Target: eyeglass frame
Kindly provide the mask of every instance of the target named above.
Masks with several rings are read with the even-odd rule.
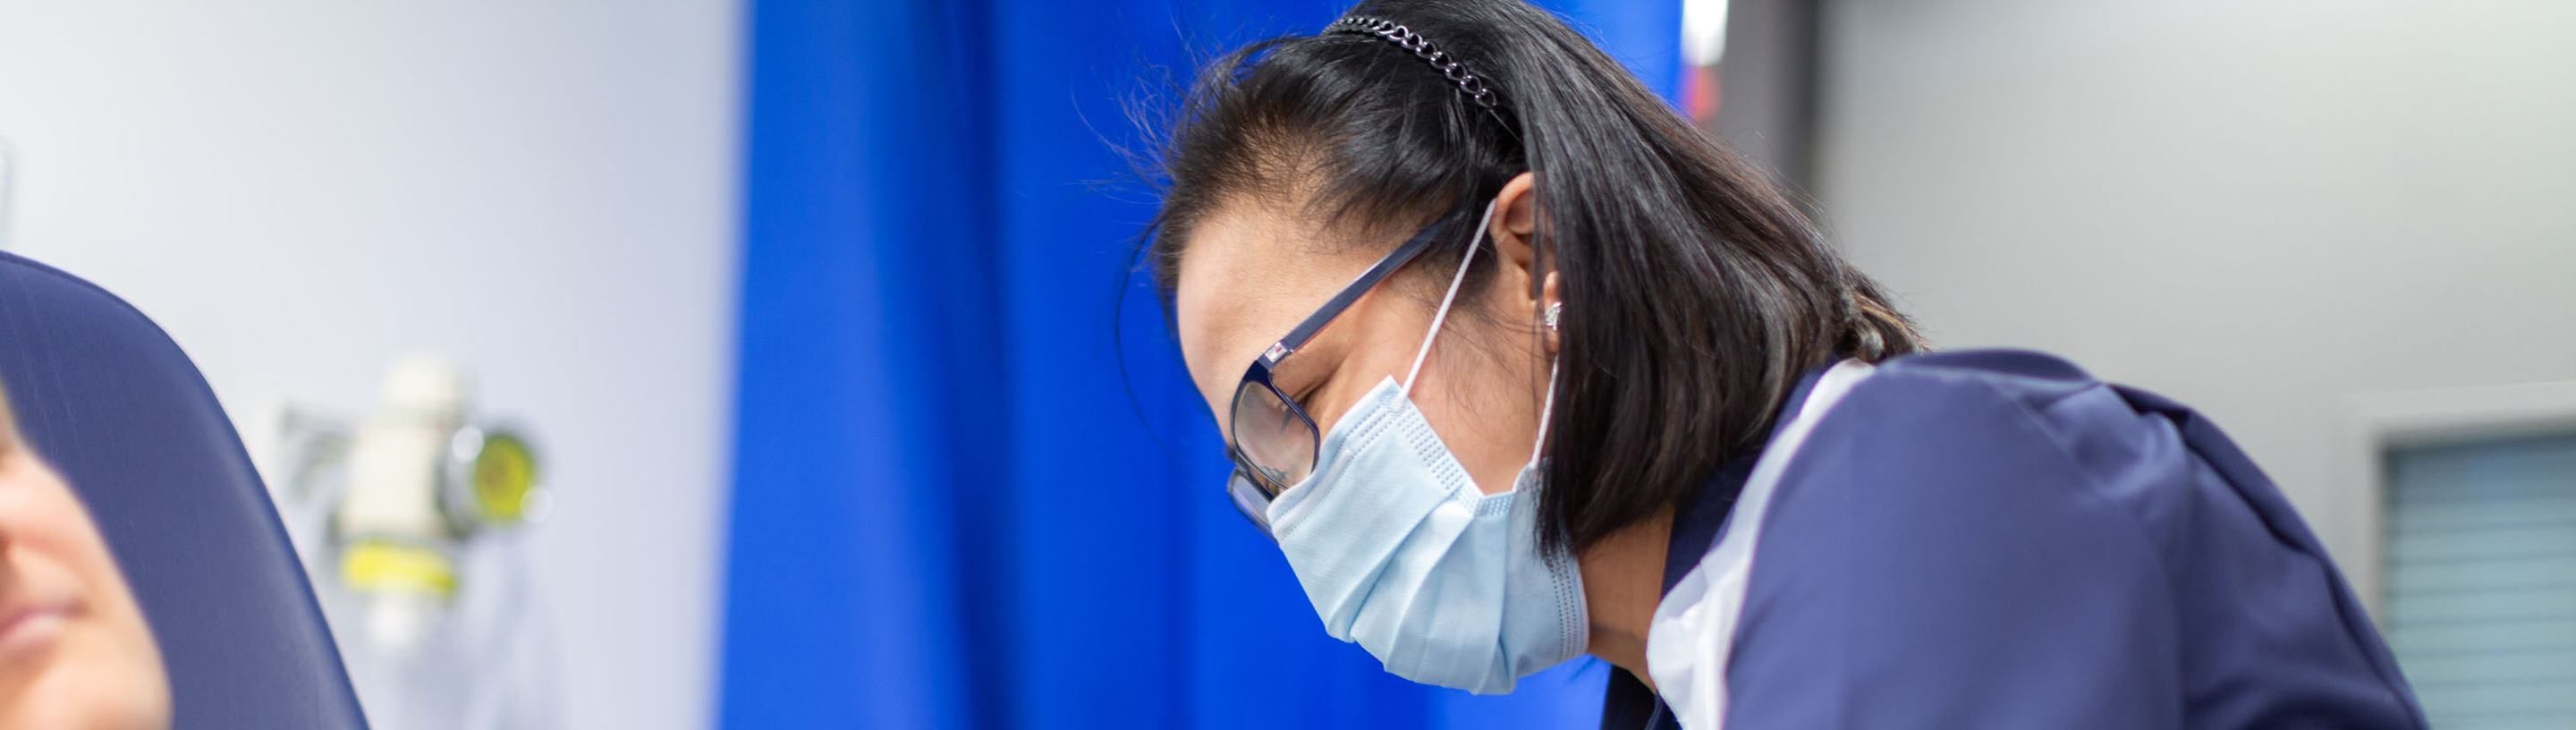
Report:
[[[1318,464],[1323,433],[1304,406],[1273,383],[1276,365],[1302,348],[1361,297],[1429,250],[1444,232],[1442,222],[1435,222],[1403,243],[1357,277],[1256,358],[1239,381],[1228,404],[1226,449],[1235,466],[1227,482],[1228,494],[1236,509],[1266,535],[1271,533],[1266,507],[1293,484],[1275,484],[1260,474],[1267,468],[1252,461],[1237,443],[1235,423],[1245,389],[1257,385],[1268,390],[1311,434],[1306,474],[1310,476]]]

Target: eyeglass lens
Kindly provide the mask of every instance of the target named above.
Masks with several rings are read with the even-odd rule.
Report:
[[[1250,467],[1259,470],[1253,476],[1264,482],[1265,491],[1273,494],[1305,478],[1313,468],[1318,435],[1313,424],[1288,405],[1284,397],[1266,382],[1244,382],[1236,394],[1231,421],[1235,446]]]

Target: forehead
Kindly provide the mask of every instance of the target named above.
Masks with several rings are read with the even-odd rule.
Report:
[[[1256,356],[1368,266],[1372,252],[1327,245],[1323,232],[1270,205],[1240,204],[1217,207],[1194,228],[1183,245],[1174,297],[1176,333],[1192,377],[1213,402],[1222,399]]]

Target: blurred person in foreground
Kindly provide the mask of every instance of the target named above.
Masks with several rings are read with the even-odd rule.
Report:
[[[118,566],[78,497],[20,438],[4,389],[0,389],[0,730],[141,730],[169,727],[169,690],[156,643]]]

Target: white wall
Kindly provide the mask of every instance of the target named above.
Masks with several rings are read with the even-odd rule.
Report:
[[[2348,569],[2368,556],[2370,493],[2340,463],[2350,395],[2576,379],[2576,42],[2576,4],[2541,0],[2178,0],[2169,2],[1848,0],[1828,10],[1818,195],[1839,237],[1863,265],[1898,289],[1943,347],[2013,344],[2060,351],[2107,377],[2159,390],[2209,412],[2276,478]]]
[[[735,271],[737,9],[729,2],[353,2],[258,0],[216,3],[0,0],[0,131],[19,151],[16,250],[100,282],[160,321],[195,358],[238,419],[285,398],[354,412],[372,402],[379,373],[397,353],[421,348],[451,353],[479,374],[483,402],[530,425],[546,449],[558,507],[534,542],[564,663],[565,718],[576,728],[669,728],[707,725],[718,616]]]

